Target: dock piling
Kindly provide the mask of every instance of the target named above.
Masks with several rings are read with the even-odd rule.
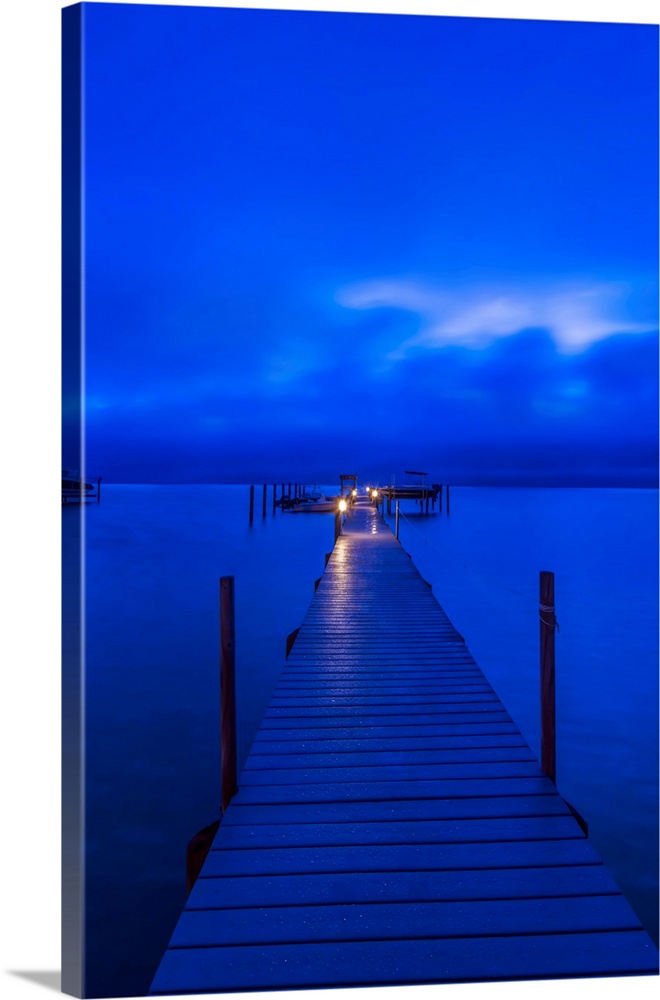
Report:
[[[255,490],[254,485],[250,485],[249,510],[249,523],[252,524],[254,516],[254,496]]]
[[[539,606],[540,626],[541,696],[541,764],[543,772],[556,784],[556,710],[555,687],[555,631],[556,625],[554,591],[554,572],[541,571],[540,576],[540,602]]]
[[[400,514],[399,505],[399,501],[396,501],[395,512],[395,538],[399,541],[399,520]]]
[[[225,812],[231,799],[237,790],[236,715],[235,684],[235,621],[234,576],[220,577],[220,655],[221,767],[221,813]]]

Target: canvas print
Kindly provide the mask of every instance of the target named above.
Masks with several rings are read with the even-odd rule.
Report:
[[[658,973],[658,571],[658,27],[639,24],[95,3],[63,9],[63,990],[84,998],[632,977]]]

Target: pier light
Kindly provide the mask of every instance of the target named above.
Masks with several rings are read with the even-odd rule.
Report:
[[[378,495],[378,491],[377,489],[373,489],[371,494],[373,498],[376,498]]]
[[[357,497],[358,493],[358,490],[354,488],[352,492],[352,496],[355,497]]]
[[[343,498],[339,503],[338,508],[339,506],[339,511],[343,513],[347,510],[347,503]]]

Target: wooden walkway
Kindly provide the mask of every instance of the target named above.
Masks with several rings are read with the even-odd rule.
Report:
[[[347,520],[292,649],[229,808],[152,984],[152,993],[187,993],[646,974],[658,972],[657,950],[551,782],[542,774],[535,758],[425,582],[374,508],[358,502]]]

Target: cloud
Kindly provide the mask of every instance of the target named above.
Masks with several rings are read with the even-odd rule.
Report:
[[[359,310],[394,309],[412,312],[418,316],[419,328],[416,333],[400,342],[387,356],[390,361],[402,360],[414,351],[456,346],[478,349],[486,348],[498,339],[513,336],[526,329],[544,329],[550,333],[559,351],[566,354],[582,353],[596,342],[615,335],[645,333],[657,327],[657,315],[652,307],[640,308],[631,304],[634,288],[626,282],[601,282],[571,281],[532,286],[435,287],[412,280],[381,279],[347,286],[337,292],[336,301],[346,308]]]

